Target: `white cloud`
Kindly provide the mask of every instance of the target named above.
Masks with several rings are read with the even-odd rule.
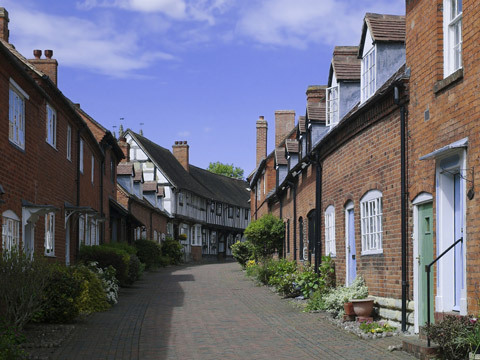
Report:
[[[190,131],[180,131],[182,132],[178,132],[177,134],[179,137],[186,138],[190,137],[191,133]]]
[[[369,0],[358,2],[343,0],[298,0],[294,1],[288,0],[267,0],[254,7],[244,8],[237,25],[237,34],[252,38],[262,44],[288,46],[299,48],[305,48],[311,43],[331,45],[355,45],[359,43],[362,23],[365,12],[394,13],[404,13],[404,0],[387,0],[377,1]]]
[[[47,14],[39,11],[26,10],[20,7],[9,7],[11,18],[10,27],[17,40],[14,45],[27,57],[31,57],[32,49],[53,49],[55,57],[61,65],[86,69],[95,72],[117,77],[135,76],[135,73],[152,65],[159,60],[173,60],[174,56],[165,52],[141,48],[139,44],[140,40],[137,33],[125,31],[119,33],[109,19],[95,22],[75,17],[67,17]]]

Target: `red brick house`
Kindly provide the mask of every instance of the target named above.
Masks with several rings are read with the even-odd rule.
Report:
[[[411,70],[411,81],[408,130],[410,136],[409,147],[409,198],[413,211],[413,257],[410,264],[413,268],[413,288],[416,307],[415,328],[424,324],[428,315],[427,290],[432,294],[430,306],[432,319],[443,313],[466,314],[478,314],[478,285],[480,281],[478,249],[480,244],[478,237],[478,216],[480,200],[476,194],[475,184],[478,180],[477,170],[480,147],[478,132],[478,119],[480,114],[478,84],[480,64],[478,20],[480,13],[480,3],[472,0],[454,0],[416,1],[408,0],[406,4],[406,43],[407,65]],[[433,267],[431,273],[431,288],[427,289],[424,267],[456,243]]]

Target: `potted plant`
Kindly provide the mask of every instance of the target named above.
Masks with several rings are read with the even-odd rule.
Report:
[[[353,308],[356,315],[360,317],[370,317],[373,311],[374,303],[374,299],[372,298],[365,298],[361,299],[354,299],[350,300],[353,304]]]
[[[353,303],[350,301],[348,301],[344,303],[344,309],[345,315],[350,316],[355,316],[355,312],[354,310]]]

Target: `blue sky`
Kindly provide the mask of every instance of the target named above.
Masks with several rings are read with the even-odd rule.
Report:
[[[26,58],[33,58],[33,49],[52,49],[59,64],[58,85],[62,92],[108,129],[117,131],[120,124],[137,132],[142,128],[145,136],[170,150],[175,140],[187,140],[190,146],[190,163],[205,168],[212,160],[242,166],[246,175],[255,168],[255,122],[261,114],[269,123],[268,151],[274,150],[274,110],[296,110],[297,117],[305,114],[307,85],[326,85],[332,52],[335,45],[358,45],[364,12],[404,14],[406,0],[121,0],[2,0],[0,4],[10,12],[10,41]]]

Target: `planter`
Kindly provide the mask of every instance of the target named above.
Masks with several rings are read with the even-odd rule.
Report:
[[[347,302],[345,303],[344,304],[344,309],[345,315],[352,316],[356,315],[353,307],[353,303],[351,302]]]
[[[368,298],[364,299],[355,299],[351,300],[355,314],[359,317],[370,317],[372,313],[374,304],[374,299]]]

